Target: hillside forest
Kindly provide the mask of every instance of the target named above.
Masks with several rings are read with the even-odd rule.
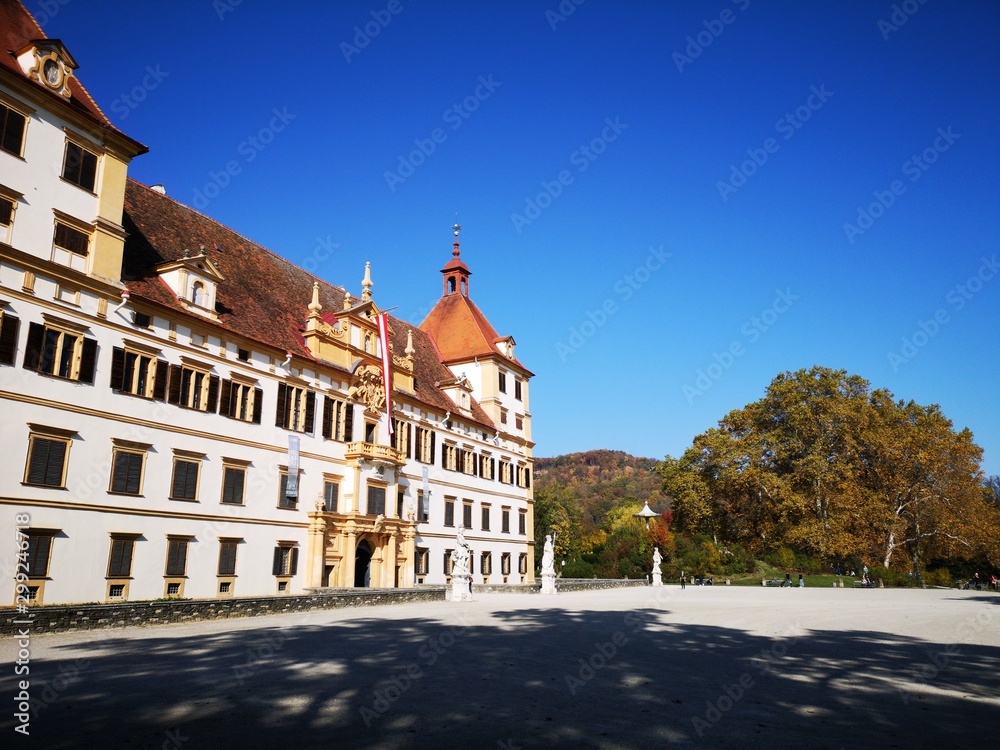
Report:
[[[535,539],[553,532],[557,566],[565,577],[642,577],[649,574],[654,545],[662,549],[664,575],[675,580],[682,569],[690,575],[738,576],[756,573],[761,565],[791,572],[829,573],[839,562],[844,570],[868,567],[889,583],[949,583],[973,571],[994,572],[1000,567],[1000,478],[983,476],[980,466],[982,452],[968,429],[957,430],[938,407],[896,400],[892,394],[844,371],[817,367],[776,376],[761,399],[725,415],[717,425],[696,437],[680,457],[659,461],[604,449],[535,460]],[[647,525],[633,516],[646,503],[660,515]]]

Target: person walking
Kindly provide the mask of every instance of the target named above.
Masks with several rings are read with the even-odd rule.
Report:
[[[787,587],[791,587],[792,586],[792,582],[790,576],[790,574],[786,572],[785,577],[783,584],[783,586]]]
[[[798,576],[798,587],[803,588],[805,587],[803,576],[804,575],[800,574]]]
[[[685,573],[682,569],[680,576],[680,585],[682,590],[685,589],[686,584],[686,580]]]

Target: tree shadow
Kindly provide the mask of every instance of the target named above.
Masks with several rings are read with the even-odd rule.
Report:
[[[563,747],[644,749],[671,746],[836,748],[973,747],[1000,718],[1000,648],[962,644],[975,628],[996,627],[981,615],[957,623],[952,646],[879,632],[813,630],[770,638],[731,628],[669,622],[666,610],[646,609],[624,612],[523,608],[467,618],[459,605],[440,619],[366,617],[319,623],[292,616],[194,635],[171,634],[171,628],[94,633],[91,641],[68,646],[37,639],[30,673],[35,714],[31,724],[31,746],[53,748],[295,747],[378,748]],[[0,677],[5,696],[16,692],[10,672]]]

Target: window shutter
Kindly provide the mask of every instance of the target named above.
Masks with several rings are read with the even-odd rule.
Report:
[[[490,479],[496,479],[496,459],[491,457],[491,468]]]
[[[25,355],[23,365],[25,369],[37,371],[39,366],[39,362],[44,338],[44,325],[33,322],[29,324],[29,330],[26,343]]]
[[[406,455],[407,459],[413,458],[412,457],[413,427],[412,424],[407,424],[407,436]]]
[[[96,339],[88,338],[83,339],[78,382],[89,384],[93,384],[96,370],[97,348],[97,343]]]
[[[134,494],[139,494],[141,483],[141,475],[143,459],[140,454],[130,454],[129,460],[127,491]]]
[[[263,393],[260,387],[254,389],[254,404],[253,423],[260,424],[262,417],[262,411]]]
[[[277,427],[285,427],[285,421],[284,417],[286,409],[287,391],[287,386],[282,383],[278,383],[278,395],[276,409],[276,421],[275,423]]]
[[[17,347],[17,337],[19,325],[19,318],[10,315],[2,314],[2,325],[0,325],[0,364],[9,365],[14,365]]]
[[[232,502],[234,499],[234,492],[236,480],[236,470],[231,468],[226,468],[224,474],[223,502]]]
[[[153,398],[161,401],[165,400],[167,388],[169,369],[168,363],[164,360],[157,360],[155,366],[155,371],[153,391]]]
[[[430,434],[430,459],[428,463],[433,464],[435,461],[435,433],[432,431]]]
[[[123,451],[117,451],[115,456],[113,472],[112,489],[113,492],[122,493],[126,492],[127,488],[129,464],[129,454]]]
[[[315,392],[309,391],[306,395],[306,400],[305,419],[304,432],[310,434],[314,433],[315,411]]]
[[[332,413],[335,405],[329,396],[324,396],[324,400],[323,413],[321,423],[321,429],[322,437],[330,440],[332,432]]]
[[[124,376],[125,354],[124,349],[114,346],[112,356],[112,363],[110,383],[111,390],[119,391],[124,390]]]
[[[126,576],[130,575],[133,552],[134,540],[130,539],[122,541],[121,545],[122,549],[121,568],[121,575]]]
[[[178,365],[169,365],[169,384],[167,398],[168,403],[178,405],[180,404],[180,398],[182,375],[182,368]]]
[[[531,485],[531,472],[529,468],[524,468],[524,487],[530,489]]]
[[[237,547],[236,542],[222,542],[220,546],[220,553],[218,575],[230,576],[235,574],[235,563]]]
[[[29,569],[28,573],[30,577],[45,577],[47,573],[52,537],[47,535],[30,537],[34,544],[34,554],[33,558],[29,564]]]
[[[183,575],[177,572],[180,555],[180,550],[181,546],[179,542],[172,540],[168,540],[168,556],[166,570],[166,575],[172,576]]]
[[[48,460],[45,473],[45,484],[51,486],[63,486],[62,477],[66,448],[67,444],[61,441],[46,441],[49,443],[48,456]]]
[[[226,378],[221,385],[221,397],[219,407],[219,414],[231,418],[234,414],[233,404],[231,403],[232,385],[232,381]]]
[[[275,547],[273,556],[272,575],[281,575],[282,547]]]
[[[290,556],[289,575],[295,576],[297,572],[298,552],[299,552],[298,547],[292,547],[290,551]]]
[[[219,391],[220,378],[215,375],[210,375],[207,397],[206,411],[214,414],[217,410],[217,406]]]
[[[185,488],[185,494],[182,496],[187,499],[195,499],[196,495],[199,464],[192,462],[188,462],[187,465]]]
[[[345,422],[344,433],[344,442],[353,442],[353,418],[354,408],[353,404],[348,401],[345,405],[344,424]]]
[[[447,464],[448,446],[444,445],[442,451],[442,468],[447,468]]]
[[[42,438],[35,438],[31,444],[31,454],[29,461],[27,481],[32,484],[39,484],[43,483],[45,476],[45,467],[47,463],[49,450],[49,441]]]
[[[113,538],[112,543],[109,567],[109,576],[117,576],[121,575],[125,541]]]

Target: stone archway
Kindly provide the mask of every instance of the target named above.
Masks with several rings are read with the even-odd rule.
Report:
[[[357,546],[355,558],[355,574],[354,587],[370,587],[371,583],[371,560],[373,552],[369,544],[366,540],[362,540]]]

